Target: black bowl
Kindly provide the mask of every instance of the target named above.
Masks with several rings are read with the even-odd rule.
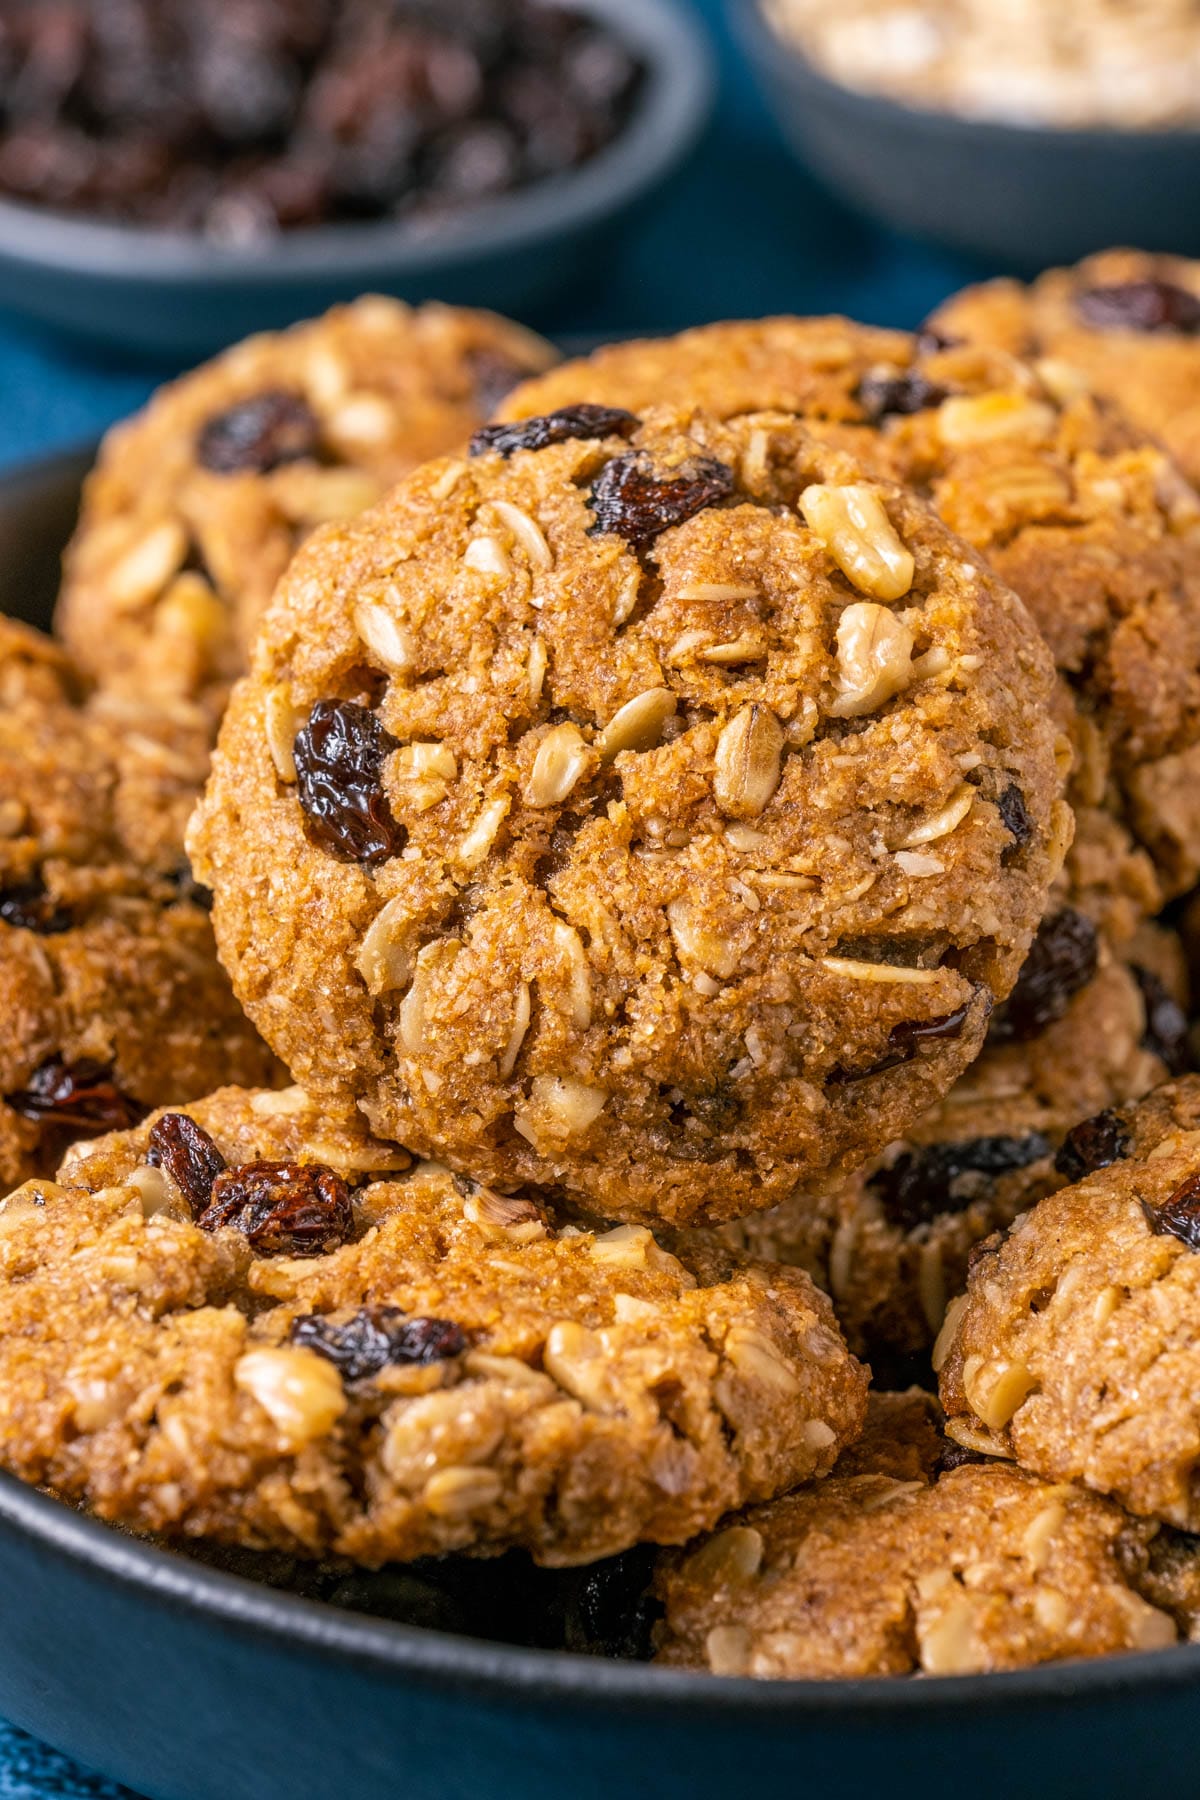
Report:
[[[962,119],[846,88],[822,76],[805,57],[776,34],[763,16],[760,0],[728,0],[730,17],[783,133],[807,166],[852,205],[898,229],[976,255],[990,264],[1027,272],[1075,259],[1112,244],[1128,243],[1185,254],[1200,254],[1200,131],[1068,130]]]
[[[265,1588],[127,1538],[4,1476],[0,1486],[0,1714],[155,1800],[509,1800],[612,1800],[615,1795],[671,1800],[730,1800],[751,1795],[838,1795],[840,1800],[921,1800],[968,1785],[974,1800],[1010,1800],[1014,1792],[1090,1800],[1155,1788],[1186,1797],[1197,1785],[1185,1772],[1200,1716],[1200,1647],[984,1677],[808,1683],[726,1680],[560,1653],[518,1649],[387,1623]]]
[[[0,199],[0,305],[76,335],[152,355],[199,356],[256,330],[280,327],[363,292],[380,291],[415,302],[430,298],[524,314],[586,276],[606,236],[663,183],[691,148],[709,111],[712,84],[707,42],[689,10],[676,0],[573,0],[573,5],[603,21],[635,51],[648,69],[633,115],[617,139],[579,168],[454,215],[435,229],[388,221],[298,229],[253,246],[227,248],[191,234],[96,222]]]
[[[764,1800],[772,1795],[835,1796],[842,1800],[920,1800],[968,1786],[973,1800],[1051,1793],[1055,1800],[1103,1800],[1157,1787],[1187,1800],[1200,1786],[1187,1772],[1200,1721],[1200,1646],[983,1677],[813,1683],[728,1680],[472,1639],[403,1625],[284,1593],[133,1539],[0,1474],[0,1715],[154,1800],[561,1800],[641,1800]],[[44,626],[50,617],[61,550],[75,518],[86,451],[0,478],[0,607]]]

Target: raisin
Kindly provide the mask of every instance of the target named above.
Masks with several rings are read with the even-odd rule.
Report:
[[[39,879],[0,890],[0,920],[14,928],[30,930],[41,935],[52,935],[62,933],[72,928],[73,920],[69,911],[58,906]]]
[[[705,456],[692,459],[677,476],[659,478],[642,455],[632,453],[615,458],[604,467],[589,493],[589,503],[596,517],[590,534],[616,533],[642,554],[663,531],[683,523],[711,505],[732,495],[735,485],[734,471],[722,462]]]
[[[1116,1111],[1107,1109],[1075,1126],[1066,1136],[1055,1157],[1055,1169],[1070,1182],[1078,1182],[1088,1175],[1127,1157],[1132,1147],[1132,1140],[1124,1121]]]
[[[1130,970],[1142,994],[1146,1023],[1140,1046],[1161,1060],[1169,1075],[1176,1076],[1186,1073],[1191,1063],[1188,1042],[1188,1023],[1185,1013],[1172,997],[1159,977],[1151,970],[1131,964]]]
[[[210,1204],[196,1221],[203,1230],[236,1229],[262,1255],[318,1256],[337,1247],[350,1236],[354,1215],[345,1181],[332,1170],[317,1164],[258,1161],[220,1172],[212,1184]]]
[[[513,190],[520,180],[521,148],[517,135],[505,125],[486,121],[460,125],[444,132],[428,146],[423,166],[429,198],[421,204],[435,212],[446,205],[454,206],[483,201]]]
[[[526,0],[232,0],[200,7],[173,0],[10,0],[0,7],[0,186],[47,205],[68,204],[143,224],[260,241],[291,224],[350,218],[433,217],[480,192],[534,180],[600,151],[625,125],[645,67],[602,22]]]
[[[959,1467],[985,1464],[992,1460],[978,1452],[945,1438],[937,1466],[937,1474],[947,1473]]]
[[[268,390],[235,405],[208,420],[199,432],[196,443],[196,457],[203,468],[219,474],[248,473],[265,474],[286,463],[317,456],[320,428],[316,417],[303,398],[283,390]]]
[[[1151,1230],[1160,1235],[1171,1234],[1193,1250],[1200,1250],[1200,1170],[1186,1179],[1161,1205],[1146,1201],[1142,1202],[1143,1211]]]
[[[1042,923],[1008,999],[994,1012],[988,1038],[993,1043],[1024,1042],[1036,1037],[1066,1012],[1070,1000],[1094,978],[1098,965],[1099,945],[1098,932],[1090,918],[1068,907]]]
[[[870,1077],[913,1061],[917,1055],[921,1044],[925,1042],[952,1040],[959,1038],[971,1013],[972,999],[950,1013],[922,1021],[900,1021],[890,1029],[888,1039],[889,1050],[881,1059],[867,1068],[859,1070],[834,1069],[829,1078],[831,1082],[842,1084]]]
[[[312,708],[308,723],[297,735],[294,746],[298,798],[304,814],[306,834],[315,845],[342,861],[374,865],[396,855],[403,847],[407,834],[394,818],[380,779],[385,758],[399,746],[369,709],[353,701],[320,701]]]
[[[1200,298],[1188,290],[1162,280],[1146,279],[1095,287],[1080,294],[1076,301],[1076,311],[1085,323],[1098,329],[1125,330],[1143,333],[1176,332],[1191,335],[1200,330]]]
[[[973,1001],[967,1001],[952,1012],[922,1021],[899,1021],[889,1032],[889,1044],[895,1051],[894,1063],[906,1063],[914,1059],[921,1044],[925,1042],[955,1040],[960,1037],[970,1013]]]
[[[228,1165],[210,1135],[186,1114],[172,1112],[163,1114],[151,1129],[146,1160],[150,1165],[164,1170],[180,1189],[195,1215],[203,1213],[211,1203],[213,1183]]]
[[[946,390],[931,381],[915,367],[899,372],[866,374],[858,385],[857,398],[869,423],[877,423],[886,417],[896,415],[907,416],[938,405],[947,397]]]
[[[88,1058],[72,1064],[57,1055],[36,1068],[26,1089],[4,1096],[8,1105],[21,1116],[83,1135],[96,1135],[103,1132],[130,1129],[144,1117],[146,1109],[116,1087],[112,1070]]]
[[[1006,866],[1014,860],[1031,840],[1034,834],[1034,828],[1020,787],[1014,782],[1010,782],[1000,794],[997,805],[1001,821],[1013,841],[1002,850],[1001,861]]]
[[[537,450],[574,439],[581,440],[601,439],[611,436],[630,437],[640,423],[635,415],[623,409],[584,403],[521,421],[484,426],[471,438],[470,455],[476,456],[493,449],[506,459],[521,449]]]
[[[303,1315],[292,1322],[290,1341],[311,1349],[332,1362],[347,1382],[371,1377],[390,1364],[428,1364],[460,1356],[467,1347],[466,1333],[455,1323],[439,1318],[406,1316],[399,1308],[385,1306],[366,1306],[340,1326],[319,1315]]]
[[[563,1603],[565,1648],[578,1653],[648,1662],[653,1652],[653,1628],[661,1614],[652,1592],[656,1555],[652,1546],[641,1545],[565,1576]]]
[[[1031,1133],[1021,1137],[997,1136],[940,1144],[902,1153],[888,1166],[869,1176],[867,1186],[876,1194],[889,1221],[903,1230],[910,1230],[943,1214],[960,1211],[990,1191],[995,1177],[1028,1167],[1050,1155],[1051,1145],[1042,1133]]]

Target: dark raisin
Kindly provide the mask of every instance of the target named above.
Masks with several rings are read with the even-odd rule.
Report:
[[[1171,1234],[1193,1250],[1200,1250],[1200,1170],[1186,1179],[1161,1205],[1146,1201],[1142,1202],[1144,1214],[1152,1230],[1159,1235]]]
[[[596,517],[590,534],[616,533],[641,553],[645,551],[663,531],[682,524],[706,508],[732,495],[736,483],[732,469],[714,458],[698,457],[686,464],[678,475],[659,478],[646,458],[634,452],[614,459],[605,466],[590,490],[589,503]]]
[[[369,709],[353,701],[320,701],[312,708],[308,723],[297,735],[294,746],[298,798],[304,814],[306,833],[313,843],[341,861],[373,865],[399,854],[407,834],[393,817],[381,780],[383,762],[399,746]]]
[[[1107,1109],[1075,1126],[1066,1136],[1055,1157],[1055,1169],[1073,1184],[1086,1176],[1127,1157],[1132,1147],[1132,1138],[1121,1116],[1113,1109]]]
[[[39,879],[14,885],[0,891],[0,920],[14,928],[30,930],[41,935],[55,935],[71,929],[73,922],[70,912],[58,906]]]
[[[1051,1154],[1051,1144],[1042,1133],[1031,1133],[1022,1137],[996,1136],[934,1145],[902,1153],[889,1165],[874,1172],[866,1184],[878,1198],[889,1221],[903,1230],[910,1230],[943,1214],[960,1211],[990,1192],[995,1178],[1031,1166]]]
[[[978,1452],[970,1449],[947,1438],[943,1443],[937,1466],[937,1473],[946,1473],[961,1467],[984,1464],[992,1460]]]
[[[972,998],[951,1012],[925,1021],[899,1021],[889,1032],[889,1043],[895,1054],[895,1063],[906,1063],[914,1059],[921,1044],[927,1042],[956,1040],[961,1036],[974,1002]]]
[[[427,1364],[460,1356],[467,1347],[466,1335],[456,1323],[438,1318],[408,1316],[393,1306],[362,1307],[348,1322],[339,1325],[318,1314],[300,1316],[291,1324],[290,1341],[311,1349],[333,1363],[346,1381],[368,1378],[391,1364]]]
[[[233,0],[201,7],[176,0],[9,0],[0,7],[0,185],[46,205],[67,204],[142,224],[264,239],[290,224],[339,218],[428,216],[500,184],[527,183],[595,153],[621,131],[643,78],[643,66],[604,23],[529,0]],[[447,172],[447,139],[456,151]]]
[[[1200,330],[1200,298],[1188,290],[1163,280],[1145,279],[1096,287],[1082,292],[1076,299],[1076,312],[1085,323],[1099,329],[1124,330],[1142,333],[1176,332],[1191,335]]]
[[[662,1610],[653,1600],[652,1587],[656,1556],[652,1546],[642,1545],[565,1576],[563,1602],[565,1648],[578,1653],[648,1662],[652,1653],[653,1628]]]
[[[196,443],[197,460],[208,471],[224,474],[247,472],[263,475],[288,462],[315,457],[319,449],[320,424],[303,398],[283,390],[269,390],[238,403],[208,420],[199,432]]]
[[[877,423],[886,417],[896,415],[910,415],[938,405],[947,397],[947,390],[932,382],[917,369],[913,367],[900,372],[888,373],[882,372],[865,375],[859,383],[857,397],[868,423]]]
[[[130,1129],[143,1119],[146,1109],[116,1087],[112,1070],[88,1058],[71,1064],[56,1055],[35,1070],[26,1089],[4,1096],[9,1107],[27,1119],[41,1121],[84,1135],[96,1135],[103,1132]]]
[[[1070,1000],[1094,978],[1098,967],[1099,941],[1097,929],[1088,917],[1069,907],[1042,923],[1008,999],[994,1012],[988,1038],[994,1044],[1033,1039],[1065,1014]]]
[[[521,449],[537,450],[574,439],[590,440],[616,436],[628,439],[639,425],[637,416],[623,409],[583,403],[543,415],[516,422],[484,426],[471,438],[470,455],[476,456],[493,449],[506,459]]]
[[[1160,1060],[1169,1074],[1175,1076],[1186,1073],[1191,1065],[1188,1041],[1188,1022],[1185,1014],[1157,975],[1151,970],[1131,964],[1130,969],[1142,994],[1146,1021],[1141,1046]]]
[[[444,207],[483,201],[508,192],[518,185],[521,171],[521,147],[517,135],[508,127],[492,120],[453,126],[428,145],[423,161],[429,198],[418,204],[435,214]]]
[[[1001,860],[1004,865],[1010,864],[1031,840],[1034,834],[1034,828],[1021,790],[1015,782],[1010,782],[1000,794],[997,805],[1002,823],[1014,841],[1002,850]]]
[[[319,1164],[259,1161],[223,1171],[213,1181],[210,1204],[196,1221],[206,1231],[229,1227],[242,1233],[258,1253],[310,1256],[331,1251],[349,1238],[353,1224],[353,1209],[345,1182],[333,1171]]]
[[[922,1042],[953,1041],[961,1036],[974,1004],[973,998],[950,1013],[922,1021],[900,1021],[889,1030],[887,1054],[868,1068],[857,1070],[835,1069],[829,1078],[832,1082],[843,1084],[873,1076],[915,1060]]]
[[[162,1168],[179,1187],[195,1215],[203,1213],[211,1203],[213,1183],[228,1165],[210,1135],[185,1113],[164,1113],[155,1123],[150,1132],[146,1161],[152,1166]]]

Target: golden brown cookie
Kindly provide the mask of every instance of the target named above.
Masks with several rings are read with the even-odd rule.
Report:
[[[997,280],[962,290],[939,308],[930,323],[936,330],[1026,357],[1048,358],[1076,370],[1097,394],[1115,401],[1130,419],[1167,445],[1192,480],[1200,481],[1200,265],[1182,257],[1115,248],[1087,258],[1072,267],[1049,270],[1027,287],[1013,280]]]
[[[321,522],[355,515],[411,468],[465,441],[514,381],[545,368],[555,354],[542,339],[493,314],[429,304],[416,308],[372,295],[282,333],[256,336],[160,391],[141,414],[110,432],[87,484],[82,518],[67,554],[57,623],[80,667],[102,686],[145,697],[198,699],[219,713],[231,680],[242,672],[259,615],[299,541]]]
[[[1022,597],[1045,635],[1075,704],[1075,771],[1070,798],[1080,819],[1079,850],[1070,868],[1073,903],[1106,910],[1109,931],[1120,936],[1161,903],[1147,849],[1168,892],[1180,892],[1200,876],[1200,785],[1184,771],[1200,764],[1200,501],[1166,454],[1137,427],[1091,398],[1082,379],[1050,360],[1033,369],[1004,352],[865,327],[840,318],[780,318],[701,327],[673,339],[618,345],[561,366],[515,390],[501,410],[513,418],[582,400],[641,409],[666,397],[703,405],[721,418],[766,406],[798,413],[821,436],[845,445],[872,468],[914,485]]]
[[[216,957],[210,920],[181,848],[183,825],[205,773],[208,726],[140,709],[135,725],[80,700],[78,680],[58,646],[22,625],[0,619],[0,1013],[5,1027],[0,1048],[0,1181],[9,1186],[36,1171],[49,1171],[70,1139],[133,1123],[152,1105],[202,1092],[233,1073],[258,1083],[272,1079],[275,1061],[237,1006]]]
[[[483,435],[471,460],[429,464],[364,520],[320,533],[295,561],[268,616],[250,680],[238,688],[192,840],[198,874],[216,890],[216,928],[239,995],[298,1080],[336,1103],[357,1102],[376,1130],[492,1182],[561,1188],[602,1216],[673,1223],[741,1216],[877,1151],[938,1098],[978,1051],[991,1001],[1012,986],[1071,831],[1059,786],[1049,660],[1021,604],[922,503],[775,414],[724,424],[690,412],[635,416],[585,410]]]
[[[1077,1128],[1068,1140],[1077,1183],[1042,1201],[975,1260],[965,1297],[951,1307],[939,1346],[942,1394],[952,1434],[1053,1479],[1075,1480],[1120,1500],[1129,1510],[1195,1531],[1200,1524],[1195,1472],[1200,1450],[1200,1405],[1196,1372],[1200,1332],[1200,1078],[1190,1078],[1160,1089],[1138,1107],[1114,1109]]]
[[[965,1286],[969,1255],[976,1244],[1068,1179],[1055,1161],[1070,1128],[1106,1108],[1125,1105],[1192,1065],[1187,1039],[1187,983],[1181,947],[1173,931],[1147,924],[1117,958],[1085,916],[1066,908],[1044,922],[1012,996],[994,1015],[985,1050],[940,1104],[846,1182],[823,1194],[800,1192],[782,1205],[723,1228],[724,1241],[756,1255],[805,1268],[830,1295],[850,1344],[875,1360],[918,1352],[934,1343],[948,1304]]]
[[[59,1180],[22,1187],[0,1209],[0,1460],[15,1473],[132,1529],[377,1564],[459,1549],[487,1555],[518,1544],[547,1564],[589,1561],[643,1540],[680,1543],[733,1507],[825,1472],[862,1424],[867,1376],[841,1342],[828,1301],[798,1272],[763,1267],[729,1253],[668,1254],[642,1227],[604,1231],[563,1223],[524,1195],[503,1195],[368,1138],[361,1125],[328,1119],[298,1089],[279,1094],[229,1089],[70,1159]]]
[[[855,1448],[829,1479],[739,1515],[695,1548],[663,1556],[657,1586],[665,1611],[656,1659],[662,1664],[758,1678],[827,1679],[871,1676],[972,1674],[1175,1644],[1194,1624],[1195,1545],[1123,1514],[1118,1506],[1068,1484],[1051,1484],[1004,1463],[972,1464],[939,1470],[930,1455],[933,1432],[923,1396],[880,1396],[886,1407],[869,1428],[867,1448]]]

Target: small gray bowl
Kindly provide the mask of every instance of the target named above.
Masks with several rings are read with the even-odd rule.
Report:
[[[603,22],[640,56],[648,71],[632,116],[617,139],[580,168],[459,213],[435,230],[393,221],[330,225],[286,232],[261,245],[225,248],[195,235],[99,222],[0,200],[0,305],[79,336],[157,357],[200,356],[255,330],[278,328],[368,290],[416,301],[431,298],[522,314],[538,308],[586,272],[606,235],[663,183],[692,147],[711,108],[712,76],[706,40],[688,8],[674,0],[571,0],[577,9]]]
[[[968,252],[991,264],[1024,272],[1075,259],[1112,244],[1129,243],[1186,254],[1200,253],[1200,131],[1067,130],[968,120],[853,91],[827,79],[769,27],[758,0],[728,0],[730,17],[780,127],[805,164],[827,185],[856,207],[899,230]]]

